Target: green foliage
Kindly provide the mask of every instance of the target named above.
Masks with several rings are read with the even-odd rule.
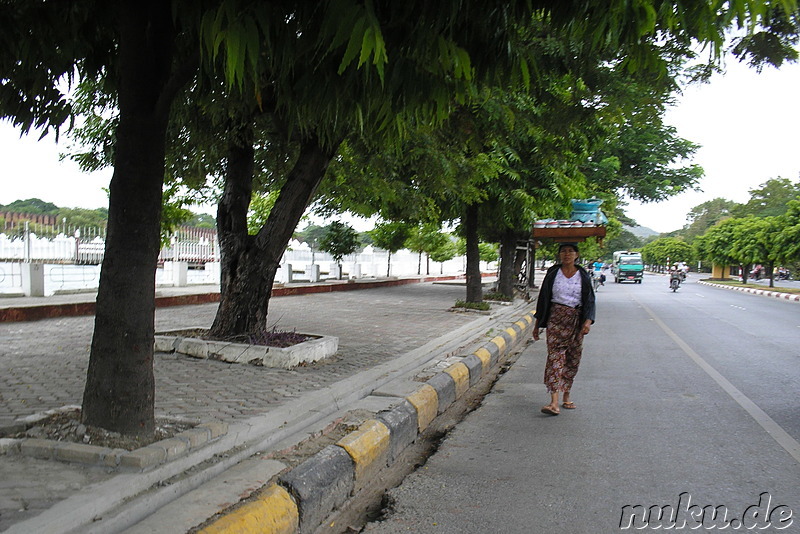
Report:
[[[335,221],[326,227],[326,233],[322,238],[320,244],[320,250],[330,253],[334,260],[339,264],[343,257],[356,251],[359,246],[358,233],[351,227],[340,221]]]
[[[37,198],[32,198],[25,200],[16,200],[5,206],[0,205],[0,211],[6,211],[20,213],[53,215],[57,214],[59,208],[54,204],[43,201]]]
[[[327,232],[327,227],[321,227],[310,223],[305,229],[297,233],[297,238],[302,242],[306,243],[310,246],[318,249],[321,242]]]
[[[716,198],[694,207],[687,215],[688,224],[678,233],[690,244],[697,237],[704,234],[710,228],[722,220],[731,216],[738,208],[741,204],[721,198]]]
[[[734,232],[739,220],[731,218],[723,220],[711,228],[704,234],[695,239],[693,245],[699,259],[719,265],[734,265],[739,264],[739,253],[734,249],[735,237]]]
[[[488,293],[484,294],[483,299],[489,301],[494,301],[509,302],[513,301],[513,298],[505,295],[501,293],[493,292]]]
[[[456,308],[462,308],[482,311],[486,311],[492,308],[489,302],[469,302],[462,300],[457,300],[454,306]]]
[[[615,237],[609,239],[608,236],[604,241],[604,250],[601,256],[606,262],[611,261],[613,252],[617,250],[636,250],[641,249],[644,245],[643,240],[626,229],[621,229],[620,233]]]
[[[776,238],[776,246],[779,251],[780,259],[786,262],[800,262],[800,200],[792,200],[787,205],[787,212],[779,219],[780,233]]]
[[[643,246],[641,250],[643,262],[647,264],[657,266],[664,266],[674,264],[678,262],[691,263],[694,258],[694,251],[691,245],[687,243],[681,238],[666,237],[657,239]]]
[[[410,235],[410,228],[406,223],[389,221],[376,225],[374,229],[367,233],[372,237],[374,245],[379,248],[394,253],[403,248]]]
[[[216,221],[215,217],[209,214],[200,213],[202,214],[193,214],[191,218],[185,222],[186,225],[192,227],[197,228],[216,229]]]
[[[450,237],[448,234],[441,234],[444,238],[438,246],[429,252],[429,256],[431,260],[442,263],[450,260],[457,256],[456,244]]]
[[[107,208],[100,208],[93,210],[78,208],[59,208],[56,213],[58,221],[69,227],[87,227],[91,226],[102,227],[106,226],[108,218],[108,212]]]
[[[444,246],[449,239],[446,235],[441,232],[439,226],[431,223],[425,224],[410,228],[409,236],[405,243],[405,247],[412,252],[429,254]]]
[[[499,252],[498,247],[496,244],[480,242],[479,245],[479,256],[481,261],[488,262],[495,262],[499,260]]]
[[[253,193],[249,207],[248,216],[248,235],[256,235],[259,231],[266,223],[270,213],[275,204],[279,192],[271,192],[266,194]]]
[[[800,199],[800,181],[796,182],[781,177],[772,179],[764,183],[757,189],[750,190],[750,200],[743,205],[739,205],[732,210],[732,214],[737,217],[753,216],[758,217],[778,216],[786,212],[789,201]]]

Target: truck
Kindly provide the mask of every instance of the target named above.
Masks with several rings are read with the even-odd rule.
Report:
[[[611,269],[612,274],[616,283],[620,283],[626,281],[630,281],[641,284],[643,278],[644,266],[641,253],[624,250],[625,251],[614,251]]]

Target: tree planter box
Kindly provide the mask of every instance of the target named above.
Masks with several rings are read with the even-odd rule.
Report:
[[[312,338],[289,347],[277,347],[220,341],[206,340],[196,337],[190,337],[180,334],[193,329],[182,329],[172,334],[169,331],[155,334],[154,348],[155,352],[175,352],[196,358],[217,360],[232,363],[247,363],[267,367],[289,369],[305,363],[312,363],[330,357],[338,351],[338,337],[312,334],[302,334]]]

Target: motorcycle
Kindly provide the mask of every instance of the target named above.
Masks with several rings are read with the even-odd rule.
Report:
[[[673,272],[670,276],[670,289],[674,292],[676,292],[680,286],[681,282],[681,277],[682,279],[681,273]]]

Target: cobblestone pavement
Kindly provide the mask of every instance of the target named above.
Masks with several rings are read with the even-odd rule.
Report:
[[[305,367],[283,370],[191,358],[178,354],[156,353],[154,369],[156,380],[156,414],[202,421],[213,419],[228,421],[253,416],[308,391],[320,388],[403,354],[475,319],[475,315],[449,312],[449,307],[464,295],[465,287],[451,284],[418,283],[354,291],[279,297],[270,300],[270,325],[282,330],[331,335],[339,337],[339,352],[329,360]],[[81,405],[93,328],[93,317],[71,317],[19,323],[0,323],[0,427],[11,424],[16,418],[67,405]],[[156,309],[156,331],[197,326],[210,327],[217,309],[217,303]]]

